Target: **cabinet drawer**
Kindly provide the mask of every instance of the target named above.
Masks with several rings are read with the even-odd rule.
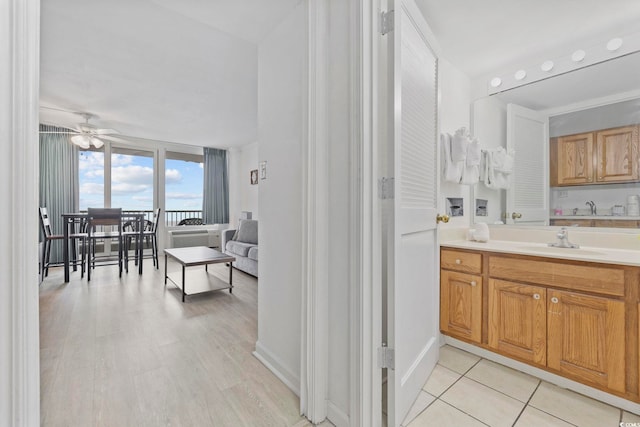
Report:
[[[447,269],[471,273],[481,273],[482,269],[482,254],[465,252],[446,249],[441,249],[441,267]]]
[[[489,256],[489,273],[490,277],[551,286],[574,290],[579,290],[615,296],[624,296],[625,271],[621,268],[607,267],[601,264],[596,267],[569,264],[496,256]]]

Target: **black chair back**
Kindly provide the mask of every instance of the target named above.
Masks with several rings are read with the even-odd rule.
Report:
[[[50,220],[48,214],[48,209],[45,207],[41,207],[39,208],[40,218],[40,222],[42,231],[45,238],[50,238],[53,234],[52,232]]]

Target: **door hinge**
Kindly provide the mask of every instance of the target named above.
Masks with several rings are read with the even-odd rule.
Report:
[[[380,368],[395,369],[395,360],[394,349],[388,347],[383,342],[382,347],[378,347],[378,367]]]
[[[380,29],[381,35],[385,35],[390,32],[394,30],[394,10],[389,11],[381,13],[380,24]]]
[[[379,199],[394,199],[394,178],[383,177],[378,180],[378,193]]]

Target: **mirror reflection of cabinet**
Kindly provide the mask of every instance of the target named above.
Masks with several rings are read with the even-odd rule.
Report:
[[[638,181],[638,126],[627,126],[610,129],[552,138],[550,145],[551,186],[567,186],[633,182]]]
[[[638,126],[627,126],[619,128],[605,130],[596,132],[596,143],[597,147],[596,152],[597,159],[596,176],[596,181],[600,183],[623,182],[633,182],[638,180]]]
[[[593,182],[593,133],[585,133],[583,134],[572,135],[553,138],[550,142],[550,156],[551,186],[585,185]]]

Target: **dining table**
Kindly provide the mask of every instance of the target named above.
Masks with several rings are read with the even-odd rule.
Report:
[[[73,234],[76,226],[86,222],[88,219],[88,214],[85,212],[77,212],[75,213],[64,213],[61,215],[63,220],[63,253],[64,275],[64,282],[68,283],[70,279],[70,268],[69,245],[70,240],[69,236]],[[136,244],[136,250],[138,262],[138,273],[143,274],[143,264],[142,260],[143,250],[143,242],[146,214],[142,212],[128,212],[124,211],[121,219],[133,221],[136,225],[134,229],[138,231],[138,244]],[[78,267],[74,263],[74,270]]]

